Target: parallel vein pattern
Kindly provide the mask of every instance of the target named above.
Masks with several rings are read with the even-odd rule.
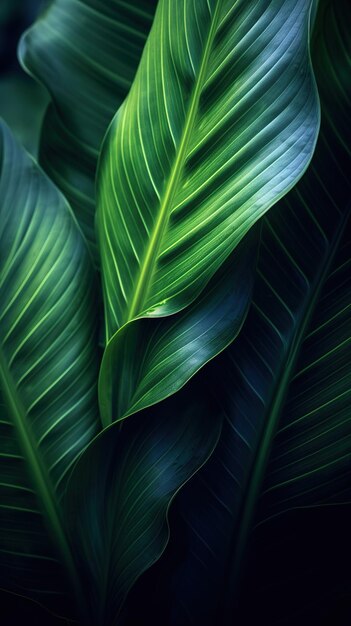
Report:
[[[204,292],[184,311],[172,316],[150,319],[136,319],[123,326],[108,344],[105,350],[100,371],[99,390],[101,416],[104,426],[158,402],[178,391],[197,371],[229,345],[238,334],[245,320],[251,301],[260,231],[255,228],[248,235],[212,279]]]
[[[70,469],[77,457],[98,430],[98,416],[96,386],[98,359],[96,348],[97,318],[94,310],[95,288],[92,278],[93,268],[80,231],[64,199],[41,171],[15,142],[9,130],[2,123],[0,131],[1,176],[0,181],[0,425],[0,538],[1,586],[51,602],[67,591],[58,558],[64,563],[74,586],[75,573],[69,545],[61,518],[60,503]],[[60,598],[58,606],[62,612],[64,606]]]
[[[119,614],[128,591],[137,578],[158,559],[165,548],[169,534],[167,519],[168,509],[177,491],[206,460],[217,442],[221,423],[220,416],[213,416],[208,395],[204,394],[200,400],[194,400],[184,389],[170,402],[161,403],[145,416],[141,413],[125,423],[121,431],[118,423],[104,430],[82,456],[74,471],[69,486],[66,503],[68,518],[72,524],[72,540],[79,564],[85,575],[85,594],[90,607],[88,625],[114,626],[120,623]]]
[[[349,114],[351,99],[349,75],[351,42],[349,26],[351,15],[347,2],[338,5],[326,1],[318,19],[314,45],[314,60],[322,107],[322,129],[312,164],[303,179],[264,220],[256,286],[253,305],[239,338],[215,363],[213,386],[227,416],[219,444],[210,460],[180,496],[182,516],[185,524],[185,537],[190,555],[182,566],[177,565],[171,594],[174,599],[172,621],[176,625],[232,623],[233,609],[232,601],[238,588],[245,545],[252,526],[290,508],[328,502],[342,502],[350,499],[351,439],[350,400],[351,378],[350,364],[351,292],[350,269],[350,204],[351,188],[348,173],[351,164]],[[176,527],[172,531],[177,542]]]
[[[351,422],[350,418],[351,388],[350,350],[351,344],[351,223],[340,245],[336,259],[322,293],[293,376],[266,473],[260,508],[260,519],[293,507],[326,502],[340,502],[350,500],[351,454]]]
[[[305,0],[288,0],[273,3],[220,0],[179,1],[161,0],[134,84],[125,102],[115,117],[104,144],[98,175],[98,209],[97,222],[102,262],[108,338],[126,322],[141,314],[162,315],[178,311],[191,302],[255,221],[294,184],[306,167],[312,154],[318,125],[318,104],[310,66],[308,45],[310,3]]]
[[[113,116],[129,91],[151,24],[157,0],[140,0],[136,2],[121,0],[54,0],[46,12],[25,34],[22,38],[19,50],[20,59],[26,70],[47,87],[52,98],[43,125],[41,137],[40,163],[68,199],[91,246],[97,261],[96,239],[94,229],[95,207],[95,172],[101,141]]]

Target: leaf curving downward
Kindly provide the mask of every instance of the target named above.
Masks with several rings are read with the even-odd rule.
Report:
[[[34,162],[15,141],[5,124],[0,125],[0,362],[0,536],[1,586],[38,599],[62,612],[72,611],[65,599],[71,590],[79,590],[79,580],[61,513],[61,502],[68,475],[77,457],[99,429],[96,384],[99,360],[97,350],[97,318],[94,305],[96,295],[91,261],[81,233],[65,200]]]
[[[42,126],[40,153],[40,163],[53,181],[62,190],[72,207],[97,260],[96,240],[94,229],[95,207],[95,172],[101,142],[111,119],[129,91],[152,20],[157,0],[139,0],[135,2],[120,0],[53,0],[47,10],[22,37],[19,48],[19,56],[24,69],[47,87],[52,99]]]
[[[319,122],[318,101],[309,59],[309,19],[311,3],[305,0],[286,0],[282,2],[211,0],[186,1],[160,0],[154,21],[133,86],[126,100],[116,115],[104,142],[97,179],[97,222],[102,268],[105,303],[107,339],[125,323],[141,315],[159,316],[177,312],[191,303],[248,230],[299,178],[307,166],[314,148]]]
[[[221,425],[221,413],[215,414],[208,394],[203,393],[200,400],[193,383],[173,398],[154,407],[145,418],[141,413],[124,422],[122,430],[117,423],[104,430],[86,450],[74,469],[67,491],[66,509],[71,528],[72,540],[77,561],[84,574],[84,584],[85,596],[90,607],[88,623],[94,626],[114,626],[120,623],[119,618],[121,607],[131,587],[139,576],[159,558],[166,546],[169,534],[167,518],[169,507],[178,490],[207,459],[217,442]]]
[[[188,309],[172,316],[155,319],[136,319],[123,326],[110,341],[105,350],[100,371],[99,386],[99,396],[101,416],[104,425],[122,419],[175,393],[201,368],[230,344],[239,333],[247,314],[251,300],[259,237],[259,230],[257,228],[248,234],[239,246],[211,280],[204,294],[200,295]]]

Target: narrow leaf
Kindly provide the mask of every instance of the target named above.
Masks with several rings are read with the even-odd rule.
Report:
[[[61,512],[61,502],[68,475],[77,457],[99,429],[96,384],[98,365],[95,301],[95,286],[92,281],[92,265],[81,233],[65,200],[34,162],[15,141],[6,125],[1,122],[0,131],[0,376],[1,433],[0,457],[0,585],[50,604],[62,612],[70,610],[64,603],[69,589],[77,591],[79,582]]]

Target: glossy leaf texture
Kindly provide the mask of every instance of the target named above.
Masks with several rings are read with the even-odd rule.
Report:
[[[125,323],[142,314],[156,316],[178,312],[192,302],[249,229],[301,176],[312,156],[319,124],[319,107],[309,56],[309,23],[311,2],[304,0],[286,0],[282,2],[211,0],[186,1],[160,0],[133,86],[126,100],[114,118],[103,145],[97,179],[97,222],[104,290],[107,339]]]
[[[218,441],[222,421],[220,412],[215,413],[209,394],[203,393],[200,399],[193,382],[173,398],[154,407],[127,420],[122,426],[115,424],[104,430],[86,450],[76,466],[69,484],[66,501],[66,514],[72,530],[72,542],[79,567],[83,573],[84,591],[89,610],[89,618],[86,623],[96,626],[113,626],[124,622],[119,621],[121,608],[128,592],[135,581],[151,564],[157,560],[167,544],[169,532],[167,517],[171,502],[179,489],[207,459]]]
[[[1,122],[0,133],[0,400],[1,409],[0,430],[0,586],[37,599],[63,612],[67,590],[79,586],[70,546],[61,514],[61,502],[68,475],[77,457],[99,430],[96,383],[99,363],[97,349],[97,320],[95,308],[95,287],[91,279],[91,260],[82,234],[64,198],[41,170],[16,142],[7,126]]]
[[[101,141],[113,116],[127,94],[135,74],[156,7],[156,0],[140,0],[136,2],[117,0],[53,0],[45,12],[23,36],[19,48],[19,56],[24,69],[44,85],[50,93],[52,101],[47,111],[41,132],[40,163],[49,176],[63,192],[70,203],[97,259],[96,241],[94,229],[95,207],[95,172]]]
[[[162,622],[184,626],[188,624],[232,624],[235,620],[234,608],[244,564],[247,541],[253,527],[289,509],[350,500],[351,436],[350,403],[351,378],[350,361],[351,294],[350,267],[350,128],[348,119],[350,104],[350,10],[347,3],[323,2],[318,19],[314,45],[314,59],[322,106],[322,128],[312,165],[299,183],[264,220],[257,276],[252,307],[239,338],[214,363],[212,386],[226,416],[220,441],[211,459],[179,496],[182,522],[172,528],[174,542],[181,542],[176,528],[185,527],[182,537],[187,555],[181,560],[174,558],[165,564],[168,580],[173,575],[171,588],[160,582],[159,594],[169,594],[169,614]]]
[[[141,318],[124,325],[106,347],[100,371],[99,394],[101,417],[104,425],[122,419],[135,412],[160,401],[176,392],[204,365],[227,347],[239,333],[248,311],[251,300],[259,239],[259,231],[256,226],[246,237],[210,282],[207,288],[188,309],[172,316],[150,319]]]

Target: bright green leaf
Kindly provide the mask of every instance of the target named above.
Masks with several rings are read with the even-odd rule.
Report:
[[[176,392],[202,367],[231,343],[238,334],[244,321],[251,301],[254,272],[256,266],[259,230],[247,236],[210,282],[208,287],[190,307],[176,315],[161,318],[147,319],[143,318],[134,320],[123,326],[110,341],[105,350],[100,372],[99,393],[101,416],[105,425],[158,402]]]
[[[263,221],[262,236],[253,304],[239,338],[214,364],[213,390],[227,417],[218,446],[208,463],[180,497],[182,514],[190,547],[184,566],[177,570],[170,593],[174,599],[173,625],[232,624],[244,569],[247,542],[254,525],[293,508],[345,502],[350,500],[351,452],[351,424],[350,411],[351,389],[350,335],[351,323],[351,231],[350,227],[351,189],[349,173],[351,163],[349,114],[351,101],[350,64],[351,40],[350,35],[351,11],[347,2],[337,3],[325,0],[317,20],[313,56],[322,109],[321,133],[310,168],[300,182]],[[284,545],[284,538],[276,537],[277,545]],[[177,542],[177,525],[173,533]]]
[[[104,289],[107,335],[108,339],[122,325],[140,315],[159,316],[179,311],[193,301],[252,225],[283,195],[289,190],[305,170],[313,152],[319,123],[319,109],[309,56],[309,21],[311,2],[304,0],[287,0],[269,3],[263,1],[197,0],[195,4],[184,0],[160,0],[154,21],[135,80],[127,98],[114,119],[103,146],[98,175],[98,207],[97,220]]]

